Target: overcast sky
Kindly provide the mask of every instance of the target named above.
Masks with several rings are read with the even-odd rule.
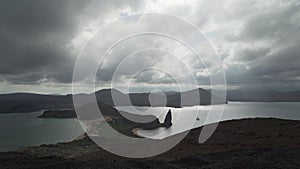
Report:
[[[126,1],[122,0],[110,1],[83,1],[79,0],[67,1],[32,0],[22,1],[7,0],[0,2],[0,93],[23,92],[52,93],[71,93],[71,85],[74,66],[80,50],[88,40],[103,26],[118,18],[138,13],[149,12],[170,14],[185,19],[199,28],[209,39],[214,45],[220,56],[226,75],[228,89],[259,90],[300,90],[300,0],[275,0],[271,1],[257,0],[212,0],[178,1],[174,0],[150,1]],[[175,84],[177,79],[189,86],[188,80],[190,76],[195,78],[199,87],[209,87],[207,68],[213,73],[219,71],[212,64],[207,67],[180,45],[167,38],[161,37],[141,36],[123,42],[108,55],[99,66],[97,81],[97,88],[105,88],[110,86],[114,74],[115,85],[121,88],[123,84],[131,83],[136,91],[158,87],[166,90]],[[142,18],[137,17],[128,19],[109,29],[114,31],[121,30],[128,30]],[[172,27],[164,26],[165,21],[157,19],[155,24],[145,24],[138,26],[149,29],[161,29],[173,31]],[[90,56],[96,53],[103,54],[107,49],[97,48],[84,55],[87,68],[94,63],[96,58]],[[117,33],[103,36],[96,41],[100,46],[109,42],[117,42],[120,38]],[[89,77],[77,79],[76,83],[84,86],[89,81]],[[131,52],[155,47],[159,50],[147,50],[135,55]],[[143,71],[143,67],[163,67],[168,70],[151,69]],[[117,68],[121,62],[127,66]],[[182,64],[187,64],[190,70],[185,69]],[[132,56],[124,60],[124,56]],[[173,55],[179,55],[175,60]],[[113,73],[118,69],[119,73]],[[171,53],[163,51],[172,51]]]

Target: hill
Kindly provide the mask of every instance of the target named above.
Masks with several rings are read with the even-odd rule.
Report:
[[[224,103],[221,98],[216,97],[218,102],[211,103],[210,100],[212,96],[211,92],[199,88],[194,90],[182,92],[166,92],[165,96],[158,93],[131,93],[125,94],[115,89],[104,89],[91,94],[79,94],[74,96],[82,97],[89,96],[95,94],[97,101],[104,103],[108,105],[115,106],[115,102],[119,106],[127,106],[131,105],[136,106],[161,106],[178,107],[200,105],[220,104]],[[73,109],[73,100],[72,95],[46,95],[27,93],[14,93],[10,94],[0,94],[0,113],[24,113],[37,111],[51,109]],[[150,96],[153,99],[149,99]]]

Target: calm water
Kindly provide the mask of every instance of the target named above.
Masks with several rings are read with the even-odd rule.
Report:
[[[0,115],[0,151],[4,151],[15,150],[23,147],[43,144],[47,144],[60,142],[69,141],[84,133],[79,123],[73,119],[43,119],[35,118],[41,114],[41,112],[34,112],[36,113],[18,114],[4,114]],[[225,108],[224,112],[221,118],[221,121],[233,119],[260,117],[270,117],[288,119],[300,120],[300,102],[286,103],[282,102],[270,103],[259,103],[253,102],[249,103],[241,102],[230,102]],[[189,107],[177,109],[171,107],[173,118],[173,126],[168,129],[160,128],[156,130],[148,131],[139,131],[139,133],[142,136],[160,139],[186,130],[195,127],[217,121],[216,117],[207,119],[208,111],[210,108],[214,109],[213,106],[196,106],[194,107]],[[135,112],[139,112],[143,114],[152,114],[157,116],[162,122],[169,108],[125,107],[118,107],[118,109],[134,113]],[[212,117],[220,114],[217,112],[211,112]],[[195,120],[197,116],[200,120]]]
[[[158,117],[162,123],[168,110],[171,109],[173,117],[172,121],[173,125],[170,129],[161,128],[154,130],[149,131],[141,130],[137,133],[141,136],[157,139],[161,139],[172,135],[178,133],[197,127],[215,122],[236,119],[263,117],[269,118],[269,117],[285,119],[300,120],[300,102],[276,102],[272,103],[258,102],[231,102],[225,106],[223,114],[218,111],[213,111],[222,109],[222,107],[218,105],[212,106],[199,106],[180,108],[162,108],[128,107],[118,107],[118,109],[130,112],[139,112],[145,114],[152,114]],[[208,113],[210,108],[213,112]],[[216,118],[220,115],[220,119]],[[208,116],[209,113],[212,116]]]
[[[35,118],[41,114],[41,112],[34,112],[36,113],[16,114],[4,114],[0,115],[0,151],[7,151],[19,149],[19,148],[29,146],[54,143],[60,142],[69,141],[84,133],[80,125],[76,120],[72,119],[45,119]]]

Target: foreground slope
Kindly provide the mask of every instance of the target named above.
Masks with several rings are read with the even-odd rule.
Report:
[[[198,168],[278,168],[299,168],[300,164],[299,156],[300,156],[300,121],[272,119],[245,119],[243,120],[237,120],[222,122],[209,140],[203,144],[197,143],[198,138],[201,128],[192,130],[182,142],[169,151],[159,156],[146,159],[129,159],[116,156],[109,153],[98,147],[90,139],[85,138],[67,143],[62,143],[54,145],[45,145],[38,147],[27,148],[18,152],[0,153],[0,168],[6,169],[25,168],[37,168],[78,169],[84,168],[88,169],[101,168]]]

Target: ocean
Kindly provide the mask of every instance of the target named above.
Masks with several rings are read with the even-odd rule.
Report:
[[[180,132],[188,130],[195,127],[219,121],[224,121],[234,119],[252,118],[259,117],[270,118],[268,117],[295,120],[300,120],[300,102],[230,102],[225,107],[223,113],[219,112],[210,112],[210,118],[208,118],[208,111],[211,109],[221,109],[221,107],[213,107],[220,105],[208,106],[198,106],[179,108],[153,107],[131,107],[125,106],[121,107],[117,107],[117,109],[135,113],[156,115],[160,120],[162,122],[168,110],[171,109],[173,118],[172,119],[173,125],[170,129],[160,128],[155,130],[147,131],[142,130],[138,131],[139,135],[156,139],[161,139]],[[39,112],[16,114],[0,114],[0,151],[11,151],[19,149],[23,147],[31,146],[35,146],[43,144],[54,144],[60,142],[70,141],[84,133],[79,123],[76,119],[46,119],[36,118],[43,112]],[[220,118],[215,118],[213,113],[217,113]]]

